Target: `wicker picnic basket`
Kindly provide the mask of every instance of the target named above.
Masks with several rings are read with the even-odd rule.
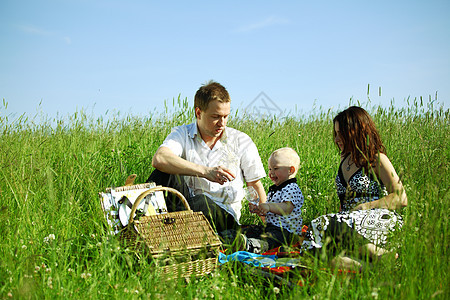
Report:
[[[140,194],[133,204],[127,226],[122,231],[121,237],[128,247],[150,254],[158,269],[160,274],[167,278],[174,279],[182,277],[187,278],[194,276],[201,276],[210,273],[217,265],[218,253],[221,246],[221,242],[213,230],[210,224],[202,212],[195,212],[191,210],[189,205],[184,196],[176,190],[172,188],[159,186],[150,189]],[[143,216],[138,219],[135,219],[136,210],[142,200],[148,195],[158,191],[166,191],[175,194],[182,202],[187,210],[147,216]]]

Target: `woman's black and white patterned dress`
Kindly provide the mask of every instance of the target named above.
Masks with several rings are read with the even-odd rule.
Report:
[[[308,230],[307,237],[303,243],[302,248],[306,249],[321,248],[325,241],[326,237],[331,237],[338,243],[351,243],[350,239],[362,237],[363,242],[369,242],[379,246],[384,246],[390,233],[401,228],[403,223],[402,218],[399,214],[394,211],[382,208],[375,208],[368,210],[360,210],[350,211],[355,207],[360,204],[380,199],[388,194],[384,184],[371,174],[365,174],[362,168],[358,169],[349,179],[348,184],[345,182],[342,171],[342,163],[345,159],[344,157],[339,168],[335,182],[338,196],[340,200],[341,208],[341,212],[320,216],[312,221]]]

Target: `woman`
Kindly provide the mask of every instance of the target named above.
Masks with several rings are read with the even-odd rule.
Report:
[[[333,120],[334,128],[334,141],[341,154],[341,161],[335,181],[337,191],[340,201],[340,211],[335,214],[324,215],[312,221],[306,238],[302,246],[303,249],[318,249],[327,245],[327,249],[336,247],[349,250],[356,244],[358,251],[365,251],[372,257],[381,255],[386,251],[382,248],[386,243],[389,233],[401,227],[403,222],[401,217],[395,210],[407,206],[407,197],[402,184],[392,164],[386,155],[386,151],[373,121],[367,112],[360,107],[352,106],[338,114]]]

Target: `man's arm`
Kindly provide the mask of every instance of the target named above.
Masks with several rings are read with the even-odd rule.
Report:
[[[222,166],[208,167],[190,162],[176,155],[167,147],[161,146],[156,152],[152,159],[152,166],[157,169],[168,174],[172,174],[203,177],[213,182],[216,182],[222,184],[229,180],[233,180],[235,176],[230,170]]]
[[[247,186],[251,186],[254,187],[254,188],[258,194],[260,199],[260,203],[265,203],[267,200],[265,191],[263,186],[260,180],[256,180],[258,181],[248,182],[247,181]]]
[[[248,182],[247,181],[247,186],[253,186],[254,188],[257,192],[259,196],[260,200],[260,204],[265,203],[266,203],[267,199],[267,197],[263,186],[260,180],[256,180],[258,181]],[[249,204],[249,209],[251,213],[255,213],[255,208],[256,210],[257,206],[255,206],[250,203]],[[264,224],[265,222],[265,215],[259,215],[259,216]]]

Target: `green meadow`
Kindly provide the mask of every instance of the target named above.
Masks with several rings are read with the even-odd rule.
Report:
[[[398,259],[386,258],[374,263],[360,274],[343,275],[319,261],[310,261],[311,272],[303,277],[303,285],[267,277],[237,263],[225,264],[209,275],[189,280],[162,280],[151,261],[144,259],[138,260],[133,252],[121,246],[119,238],[108,234],[98,194],[107,187],[123,185],[128,175],[137,174],[136,183],[143,183],[152,171],[151,158],[173,126],[193,122],[193,113],[187,100],[173,100],[173,109],[139,118],[132,115],[111,114],[98,118],[81,111],[59,119],[48,119],[45,115],[12,117],[7,114],[7,102],[0,106],[0,299],[40,298],[213,299],[450,299],[449,256],[450,111],[432,101],[412,100],[404,108],[372,106],[369,101],[360,105],[370,112],[378,127],[390,158],[407,191],[409,205],[401,211],[405,221],[402,231],[393,238],[393,248],[399,255]],[[337,211],[339,207],[334,181],[340,157],[332,138],[332,120],[337,110],[320,108],[308,114],[290,113],[281,118],[255,119],[236,111],[232,112],[228,125],[245,132],[255,141],[267,172],[267,159],[274,149],[285,146],[293,147],[302,159],[297,179],[305,197],[304,214],[305,223],[320,215]],[[241,222],[245,224],[259,222],[244,206]],[[266,191],[272,182],[266,177],[263,181]]]

